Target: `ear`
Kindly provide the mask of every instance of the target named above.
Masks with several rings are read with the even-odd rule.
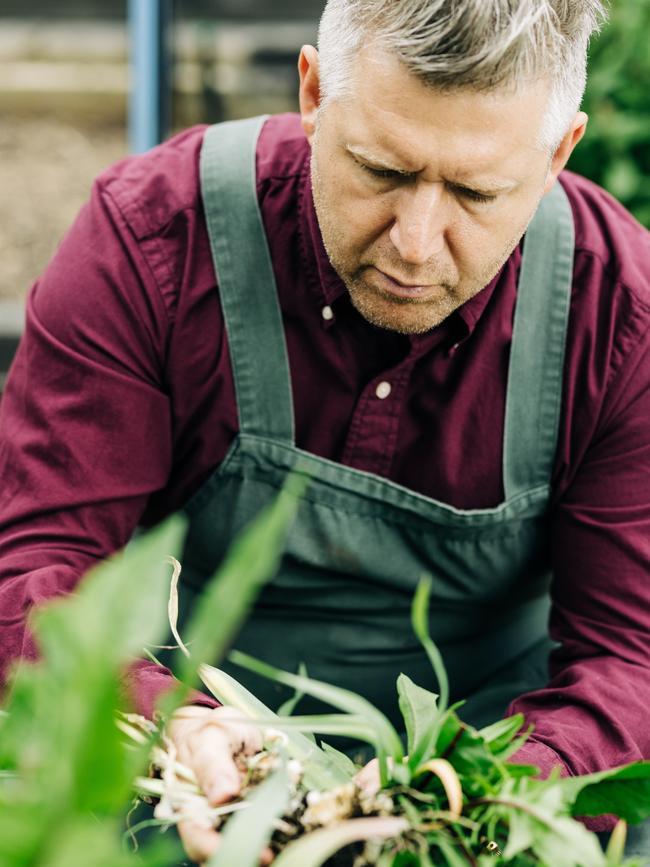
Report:
[[[306,45],[301,48],[298,64],[298,68],[300,80],[299,99],[302,127],[310,143],[314,134],[316,122],[316,116],[320,101],[319,57],[316,48],[310,45]]]
[[[578,112],[570,128],[563,138],[552,157],[544,189],[545,195],[554,185],[560,172],[564,169],[574,149],[584,135],[587,127],[588,117],[584,112]]]

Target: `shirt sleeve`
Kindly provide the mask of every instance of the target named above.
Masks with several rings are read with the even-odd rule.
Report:
[[[535,729],[531,739],[512,759],[539,765],[545,777],[554,765],[560,765],[563,774],[585,774],[650,757],[650,728],[647,721],[650,704],[650,355],[646,333],[642,334],[608,387],[594,435],[565,494],[554,507],[551,515],[552,605],[549,634],[561,645],[550,654],[550,680],[546,687],[520,697],[511,704],[509,713],[522,712]],[[586,823],[595,830],[609,830],[614,822],[599,818]]]
[[[0,403],[0,683],[5,681],[12,661],[38,655],[34,640],[25,624],[29,610],[58,595],[69,593],[89,568],[128,541],[142,514],[149,495],[165,486],[171,463],[171,428],[169,400],[165,392],[163,363],[168,327],[166,309],[137,243],[116,206],[97,184],[88,203],[82,210],[41,279],[34,286],[28,299],[25,330]],[[169,671],[139,662],[124,679],[137,710],[151,712],[156,695],[171,683]]]

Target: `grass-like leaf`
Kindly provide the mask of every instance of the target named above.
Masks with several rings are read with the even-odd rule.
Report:
[[[285,762],[258,786],[246,800],[249,806],[231,817],[226,826],[220,848],[207,863],[206,867],[258,867],[260,860],[260,854],[269,841],[273,833],[275,822],[284,812],[288,804],[290,795],[288,775]]]
[[[429,624],[429,601],[432,583],[430,576],[425,576],[419,581],[413,601],[411,616],[413,629],[423,646],[432,665],[439,687],[439,693],[438,708],[441,716],[447,709],[449,698],[449,687],[447,673],[439,650],[430,637]]]
[[[246,716],[264,721],[270,726],[274,726],[278,720],[278,716],[234,678],[225,672],[212,666],[200,665],[199,672],[201,679],[216,698],[223,704],[237,708]],[[290,756],[300,761],[305,769],[305,781],[310,788],[323,789],[332,788],[348,781],[349,777],[341,773],[339,769],[318,747],[312,739],[307,737],[299,731],[289,730],[287,734],[288,741],[287,750]]]
[[[374,743],[377,751],[380,767],[380,776],[382,785],[386,785],[388,781],[387,755],[391,757],[395,764],[401,763],[403,756],[402,744],[396,731],[387,718],[366,699],[348,690],[320,681],[283,671],[239,651],[232,651],[229,657],[231,661],[260,675],[300,690],[348,713],[366,720],[373,730],[375,737]]]
[[[374,818],[355,819],[342,822],[334,826],[317,830],[301,838],[288,846],[274,861],[274,867],[319,867],[338,850],[354,842],[372,839],[379,840],[397,837],[409,828],[409,823],[405,818],[391,816]]]
[[[297,705],[305,695],[301,690],[295,690],[293,695],[284,702],[282,704],[276,711],[279,716],[288,716],[293,714]],[[298,668],[298,674],[304,677],[308,676],[307,666],[301,661]]]

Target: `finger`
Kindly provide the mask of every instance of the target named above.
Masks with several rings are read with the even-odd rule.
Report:
[[[177,751],[177,760],[186,765],[191,765],[191,753],[189,747],[188,740],[191,733],[199,729],[205,722],[209,720],[212,709],[198,706],[185,706],[174,712],[165,730],[165,734],[173,743]]]
[[[241,789],[241,775],[234,761],[229,736],[219,726],[208,724],[190,734],[187,740],[190,754],[190,762],[201,788],[212,806],[227,802],[238,796]]]
[[[358,786],[369,795],[375,794],[380,788],[380,778],[379,763],[377,758],[374,758],[364,766],[353,778]]]
[[[188,857],[195,862],[201,863],[209,860],[218,849],[221,843],[221,835],[212,829],[206,828],[191,821],[184,821],[177,824],[178,832]]]

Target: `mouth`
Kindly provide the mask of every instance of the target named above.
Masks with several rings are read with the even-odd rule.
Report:
[[[386,273],[371,265],[370,272],[371,281],[382,293],[391,295],[398,298],[407,299],[427,300],[439,294],[443,287],[437,284],[414,284],[406,282]]]

